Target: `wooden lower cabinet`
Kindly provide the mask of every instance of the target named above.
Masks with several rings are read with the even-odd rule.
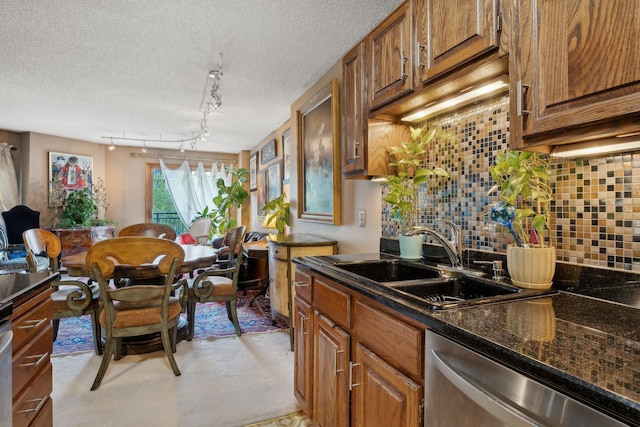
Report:
[[[379,357],[373,352],[361,344],[357,344],[354,356],[352,394],[352,425],[360,427],[415,426],[420,426],[422,418],[421,409],[421,404],[423,396],[423,388]]]
[[[22,301],[14,303],[14,309],[12,317],[12,328],[14,335],[12,358],[13,368],[12,372],[13,384],[13,427],[34,426],[53,426],[51,394],[52,390],[52,366],[50,360],[53,343],[53,332],[51,321],[53,308],[51,298],[52,289],[48,287],[43,289],[40,293]]]
[[[294,302],[295,321],[298,326],[295,330],[294,347],[295,358],[294,373],[294,384],[295,388],[294,393],[302,409],[309,415],[312,411],[312,383],[313,368],[312,364],[313,360],[313,342],[314,320],[312,313],[310,304],[297,295]]]
[[[314,357],[313,398],[314,406],[313,421],[315,426],[330,427],[349,427],[349,385],[350,355],[350,335],[325,316],[316,312],[315,317],[314,340]]]
[[[424,388],[424,325],[405,318],[369,299],[299,265],[296,272],[296,280],[308,282],[312,291],[310,301],[297,296],[295,300],[296,319],[300,325],[295,336],[295,396],[312,421],[313,426],[332,427],[355,426],[363,427],[392,426],[415,427],[421,426]]]

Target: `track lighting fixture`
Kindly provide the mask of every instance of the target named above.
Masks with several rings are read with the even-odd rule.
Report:
[[[194,133],[191,138],[172,140],[153,139],[127,138],[126,135],[122,137],[101,137],[110,139],[110,150],[116,150],[113,139],[124,141],[143,141],[142,153],[148,153],[147,141],[151,142],[168,143],[166,142],[179,143],[178,149],[184,153],[184,142],[190,142],[191,150],[196,150],[198,141],[206,142],[207,138],[210,134],[207,122],[208,114],[216,110],[222,105],[221,96],[219,92],[222,75],[222,53],[219,53],[219,60],[218,69],[211,70],[208,75],[209,79],[207,86],[211,84],[210,93],[210,100],[207,101],[205,106],[201,105],[201,110],[203,114],[200,124],[201,131],[197,135]]]

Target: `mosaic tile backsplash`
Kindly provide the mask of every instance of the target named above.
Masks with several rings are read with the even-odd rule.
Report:
[[[598,267],[603,267],[640,272],[640,151],[584,160],[554,159],[552,166],[552,183],[554,194],[552,225],[558,260]],[[430,148],[428,165],[443,167],[451,173],[451,179],[437,178],[421,188],[419,198],[420,214],[416,224],[432,227],[447,236],[448,230],[438,225],[440,220],[450,219],[464,229],[465,248],[506,253],[506,246],[513,241],[502,227],[493,223],[487,216],[487,207],[498,199],[495,194],[486,195],[494,183],[488,171],[496,153],[509,146],[509,99],[505,96],[469,107],[451,115],[441,116],[423,123],[443,131],[447,138],[433,142]],[[396,238],[400,228],[390,218],[388,204],[382,203],[382,238]],[[383,195],[389,190],[383,185]]]

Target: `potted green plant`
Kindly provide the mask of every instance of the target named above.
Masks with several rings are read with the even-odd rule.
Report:
[[[489,207],[492,220],[506,227],[512,233],[515,243],[507,246],[507,267],[512,280],[516,285],[527,288],[544,289],[550,287],[555,269],[556,253],[553,244],[550,223],[550,204],[553,199],[553,193],[550,184],[550,157],[545,154],[515,150],[505,151],[496,154],[495,164],[490,167],[490,173],[496,184],[489,190],[488,195],[497,192],[500,200]]]
[[[237,223],[231,214],[231,210],[240,208],[245,200],[250,196],[245,188],[246,178],[249,173],[249,170],[242,168],[235,170],[230,166],[225,169],[232,175],[232,182],[230,186],[226,185],[223,179],[219,178],[216,183],[218,193],[213,199],[213,203],[215,207],[209,215],[212,219],[212,223],[213,235],[222,236],[229,230],[236,227]]]
[[[290,203],[286,201],[286,193],[282,193],[280,196],[266,203],[262,210],[266,215],[264,222],[264,224],[274,224],[279,234],[284,234],[285,230],[285,226],[290,226]]]
[[[99,215],[104,213],[107,207],[106,196],[102,182],[99,182],[91,188],[86,187],[80,190],[76,190],[68,191],[61,203],[62,210],[60,220],[55,222],[55,227],[66,228],[72,228],[101,226],[114,223],[111,221],[103,218],[99,218]]]
[[[427,145],[436,137],[436,129],[427,131],[426,125],[418,128],[410,127],[411,142],[403,142],[398,146],[392,147],[389,152],[390,161],[389,166],[394,173],[386,177],[386,183],[389,187],[389,193],[381,199],[391,205],[390,216],[400,225],[401,231],[399,236],[401,256],[407,258],[420,258],[422,246],[423,235],[405,236],[405,232],[415,225],[418,211],[417,200],[418,190],[421,185],[426,184],[430,177],[438,176],[451,177],[445,169],[438,167],[430,168],[426,166]]]

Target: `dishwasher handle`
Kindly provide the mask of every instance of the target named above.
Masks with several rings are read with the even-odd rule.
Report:
[[[444,355],[434,350],[431,350],[435,367],[454,385],[463,393],[486,411],[508,425],[515,427],[524,426],[524,427],[539,426],[545,425],[520,411],[514,406],[510,405],[497,395],[452,365]],[[465,367],[465,370],[473,371],[473,367]]]

